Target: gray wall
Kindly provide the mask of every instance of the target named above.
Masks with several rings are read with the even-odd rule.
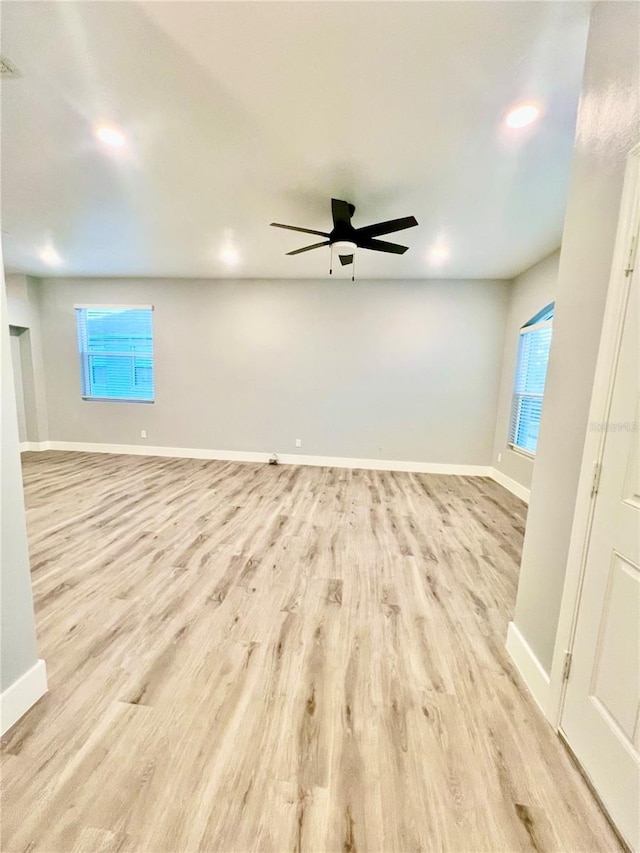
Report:
[[[314,281],[72,280],[56,279],[42,282],[41,301],[50,440],[135,444],[202,449],[277,452],[330,456],[487,465],[491,460],[509,288],[509,282],[465,281]],[[151,303],[155,305],[156,401],[154,405],[82,401],[81,394],[73,303]],[[141,429],[147,430],[146,442],[140,436]]]
[[[605,2],[594,5],[587,48],[585,73],[577,123],[577,133],[558,277],[554,330],[522,563],[515,617],[517,626],[546,671],[550,670],[556,635],[577,486],[618,219],[627,153],[639,139],[640,113],[638,108],[640,7],[639,3]]]
[[[0,506],[0,692],[4,691],[37,662],[37,652],[25,515],[20,462],[16,409],[4,275],[2,281],[0,299],[1,369],[2,373],[0,423],[1,448],[0,483],[1,500]]]
[[[526,488],[530,488],[533,473],[534,459],[512,449],[508,446],[508,437],[520,328],[540,310],[554,300],[557,281],[560,252],[558,250],[520,275],[514,280],[511,292],[507,319],[501,381],[496,421],[496,428],[493,457],[494,467]],[[500,462],[497,455],[501,455]]]
[[[27,428],[22,370],[22,349],[21,340],[28,331],[18,327],[10,326],[10,339],[14,386],[16,399],[18,433],[19,441],[23,442],[27,440]]]
[[[48,430],[44,364],[42,349],[42,338],[40,326],[39,284],[38,280],[28,276],[16,274],[6,274],[7,312],[9,324],[22,330],[19,338],[26,435],[26,440],[33,442],[45,441],[48,437]]]

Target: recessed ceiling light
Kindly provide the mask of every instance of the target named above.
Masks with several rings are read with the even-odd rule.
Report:
[[[97,139],[106,145],[115,148],[123,148],[126,144],[126,137],[122,130],[114,126],[103,125],[96,127],[94,132]]]
[[[441,244],[437,244],[431,248],[429,254],[429,259],[431,263],[437,265],[445,263],[450,258],[450,252],[447,246]]]
[[[534,104],[523,104],[511,109],[507,114],[505,118],[505,122],[508,127],[512,129],[519,129],[528,126],[538,119],[540,115],[540,108]]]
[[[42,262],[50,266],[57,266],[62,263],[62,259],[59,254],[53,246],[49,244],[43,247],[39,253],[39,257]]]
[[[223,262],[229,266],[233,266],[237,265],[239,261],[239,257],[238,253],[236,249],[232,247],[226,247],[220,254],[220,258]]]

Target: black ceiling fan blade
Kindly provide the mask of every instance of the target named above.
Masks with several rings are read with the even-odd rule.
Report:
[[[357,245],[360,248],[388,253],[403,254],[408,250],[408,247],[397,244],[379,240],[371,239],[361,239],[358,234]]]
[[[354,256],[353,254],[349,254],[347,255],[339,255],[340,261],[342,265],[343,266],[348,265],[353,263]]]
[[[278,223],[270,223],[270,226],[277,227],[288,230],[304,233],[312,234],[320,236],[329,237],[329,233],[311,229],[297,227]]]
[[[295,255],[324,246],[329,245],[329,240],[321,242],[305,247],[286,253],[288,255]]]
[[[331,202],[333,223],[335,227],[350,225],[350,221],[355,211],[355,206],[345,201],[332,198]]]
[[[356,229],[357,237],[370,238],[384,235],[414,227],[419,224],[414,216],[410,216],[382,222]]]

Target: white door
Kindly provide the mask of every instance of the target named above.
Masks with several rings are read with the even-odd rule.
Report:
[[[640,276],[637,269],[626,277],[628,292],[607,420],[605,424],[591,424],[590,429],[603,429],[604,445],[582,589],[576,623],[570,672],[561,719],[561,730],[620,832],[632,849],[640,851],[640,336]]]

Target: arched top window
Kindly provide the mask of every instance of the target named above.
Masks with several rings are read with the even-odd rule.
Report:
[[[509,433],[509,445],[513,448],[530,455],[535,455],[537,444],[551,340],[554,311],[554,303],[550,303],[538,312],[520,328],[518,351]]]
[[[537,324],[553,320],[554,314],[555,302],[551,302],[531,318],[523,325],[522,329],[526,329]]]

